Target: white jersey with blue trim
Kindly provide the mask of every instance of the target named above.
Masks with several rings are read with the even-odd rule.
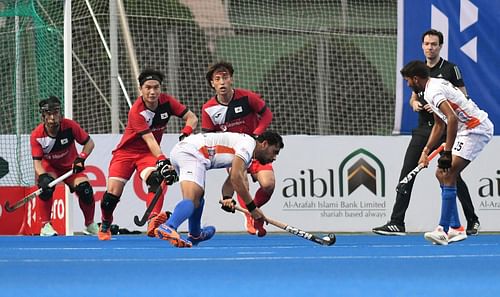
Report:
[[[435,78],[429,78],[424,93],[424,97],[427,102],[429,102],[434,112],[447,124],[446,116],[439,109],[440,104],[447,100],[451,107],[453,109],[458,120],[458,127],[457,132],[464,132],[469,129],[475,128],[488,117],[487,113],[479,108],[474,101],[467,96],[463,94],[463,92],[448,81],[443,79]]]

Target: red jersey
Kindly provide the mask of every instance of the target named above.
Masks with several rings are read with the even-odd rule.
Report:
[[[258,135],[264,132],[270,124],[272,117],[272,113],[267,107],[265,102],[260,95],[250,91],[242,89],[234,89],[233,97],[227,105],[219,102],[216,96],[212,97],[203,105],[201,113],[202,125],[201,123],[202,131],[207,132],[213,132],[218,131],[243,133],[251,135]]]
[[[171,116],[174,115],[181,118],[188,112],[188,108],[173,97],[165,93],[161,93],[158,100],[158,107],[154,111],[147,108],[144,103],[141,96],[138,97],[130,110],[128,114],[128,122],[120,142],[115,150],[121,150],[121,149],[135,153],[149,153],[150,151],[147,145],[142,138],[142,135],[152,132],[158,144],[160,143],[168,122]]]
[[[78,154],[76,148],[75,141],[81,145],[85,145],[89,141],[90,137],[88,133],[81,128],[79,124],[72,120],[63,118],[60,123],[59,131],[57,133],[56,137],[52,137],[47,134],[43,123],[39,124],[31,133],[30,141],[32,154],[32,158],[35,160],[43,160],[56,169],[70,169]]]

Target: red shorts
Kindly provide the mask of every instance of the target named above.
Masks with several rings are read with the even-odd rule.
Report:
[[[251,174],[255,174],[261,171],[268,170],[269,170],[273,171],[273,168],[272,163],[262,164],[257,160],[253,158],[252,162],[247,170],[247,172]]]
[[[133,153],[121,150],[119,150],[114,152],[109,167],[109,178],[113,177],[128,180],[129,180],[136,169],[139,175],[145,168],[151,167],[156,168],[156,164],[157,158],[150,153]]]
[[[47,173],[51,173],[55,175],[55,179],[56,178],[60,176],[73,169],[71,167],[67,168],[58,168],[54,167],[44,160],[43,162],[42,160],[42,165],[45,170]],[[69,185],[72,184],[75,179],[81,177],[87,178],[87,176],[83,173],[86,171],[84,171],[72,175],[65,179],[64,182]]]

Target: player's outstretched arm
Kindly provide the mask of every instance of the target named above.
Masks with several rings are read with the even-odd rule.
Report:
[[[449,101],[444,101],[444,102],[440,104],[439,108],[443,113],[446,117],[447,120],[446,127],[442,127],[444,131],[445,128],[446,130],[446,145],[444,151],[451,151],[457,134],[458,126],[458,121],[455,113],[452,108],[448,102]]]
[[[159,144],[157,142],[154,136],[154,135],[150,132],[143,135],[142,136],[142,137],[149,149],[152,155],[158,158],[163,155],[164,155]]]
[[[235,207],[236,203],[237,202],[233,199],[234,191],[230,178],[230,173],[222,185],[221,194],[222,192],[222,197],[221,204],[222,204],[221,208],[226,211],[234,213],[235,211],[234,205]]]
[[[230,179],[233,186],[234,190],[238,193],[245,203],[248,210],[251,214],[254,219],[265,219],[264,213],[258,208],[257,208],[247,187],[245,181],[247,178],[247,168],[243,159],[237,156],[235,156],[231,166]]]

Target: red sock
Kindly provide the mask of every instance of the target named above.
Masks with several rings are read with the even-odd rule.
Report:
[[[84,217],[84,221],[85,226],[87,226],[94,222],[95,207],[95,203],[93,201],[91,204],[87,204],[80,199],[78,199],[80,208],[82,210]]]
[[[243,199],[242,199],[240,195],[237,195],[237,199],[239,204],[242,208],[247,209],[246,204]]]
[[[265,191],[261,188],[259,188],[256,193],[255,195],[254,202],[256,206],[260,208],[262,206],[266,204],[270,199],[272,195],[272,193],[270,194]]]
[[[164,200],[164,194],[166,191],[167,186],[166,185],[162,185],[162,193],[153,209],[149,218],[150,218],[157,215],[157,214],[161,212],[163,206]],[[148,193],[146,201],[146,207],[149,207],[155,195],[155,193],[153,192],[149,192],[151,193]]]
[[[51,212],[53,201],[53,199],[51,198],[47,201],[45,201],[41,199],[38,199],[37,204],[38,202],[38,209],[40,217],[42,224],[43,225],[48,222],[50,222],[51,216]]]

